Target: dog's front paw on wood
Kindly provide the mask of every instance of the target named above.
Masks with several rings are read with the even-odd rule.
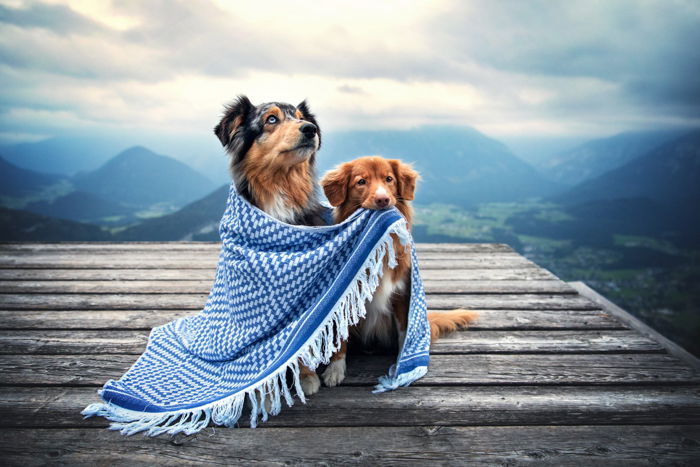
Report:
[[[325,385],[329,387],[333,387],[341,384],[345,377],[346,368],[346,364],[345,357],[341,359],[335,360],[330,363],[322,375]]]
[[[309,396],[314,394],[318,392],[320,388],[321,384],[320,379],[317,374],[313,373],[302,376],[301,381],[301,385],[305,396]]]

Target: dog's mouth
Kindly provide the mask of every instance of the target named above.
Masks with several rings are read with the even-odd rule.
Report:
[[[309,153],[313,152],[316,148],[315,144],[312,140],[308,142],[304,142],[290,149],[280,151],[280,154],[292,153],[297,152],[302,154],[298,154],[305,156],[309,154],[303,154],[304,153]]]
[[[393,201],[389,201],[389,203],[385,205],[379,205],[372,201],[366,201],[361,204],[361,207],[370,210],[382,210],[389,209],[395,206],[397,202]]]

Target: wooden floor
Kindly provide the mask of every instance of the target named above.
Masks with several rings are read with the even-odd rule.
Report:
[[[464,307],[480,311],[480,321],[469,330],[455,334],[433,345],[430,372],[413,386],[374,396],[370,388],[391,363],[387,357],[350,357],[346,382],[339,388],[324,388],[306,405],[296,404],[256,430],[209,428],[194,437],[157,438],[127,437],[105,430],[104,418],[82,419],[78,412],[89,403],[97,401],[96,390],[109,378],[118,378],[144,349],[150,328],[201,309],[213,278],[218,245],[198,243],[125,244],[0,244],[0,418],[3,431],[0,462],[13,465],[66,464],[242,463],[415,464],[464,464],[471,461],[493,464],[695,464],[700,464],[700,374],[692,361],[668,353],[666,343],[632,327],[601,301],[595,302],[502,244],[419,245],[418,254],[431,311]]]

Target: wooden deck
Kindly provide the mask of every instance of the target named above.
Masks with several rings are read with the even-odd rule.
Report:
[[[347,378],[341,388],[323,388],[307,405],[296,404],[256,430],[209,428],[194,437],[156,438],[128,437],[106,430],[104,418],[82,419],[78,412],[97,398],[96,391],[108,378],[118,378],[144,349],[150,328],[198,311],[205,301],[214,273],[219,245],[199,243],[125,244],[0,244],[0,371],[1,463],[17,465],[61,464],[250,463],[403,464],[464,464],[472,461],[493,464],[696,464],[700,463],[700,373],[697,361],[652,332],[647,332],[599,297],[577,285],[589,298],[502,244],[419,245],[418,250],[430,310],[464,307],[479,311],[481,319],[470,330],[457,333],[433,345],[430,372],[414,386],[375,396],[369,390],[391,361],[387,356],[349,357]]]

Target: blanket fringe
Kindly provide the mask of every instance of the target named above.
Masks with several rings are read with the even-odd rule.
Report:
[[[358,323],[366,315],[365,304],[372,296],[379,284],[383,271],[383,261],[386,256],[391,269],[398,265],[391,235],[396,235],[402,245],[406,246],[411,239],[404,219],[394,223],[377,244],[323,323],[293,357],[277,371],[264,380],[240,392],[211,403],[196,408],[154,413],[129,410],[108,402],[94,403],[85,408],[81,413],[84,417],[101,416],[111,421],[110,429],[119,431],[126,436],[144,431],[147,436],[157,436],[164,433],[192,435],[207,427],[210,423],[230,427],[235,426],[242,414],[246,399],[251,407],[250,426],[256,428],[259,417],[264,423],[270,415],[278,415],[282,408],[282,398],[290,408],[294,402],[286,373],[291,372],[294,391],[302,403],[306,402],[301,384],[299,361],[314,371],[319,365],[329,363],[331,356],[340,348],[341,342],[349,338],[349,327]],[[379,386],[386,390],[400,386],[403,381],[384,381],[380,380]],[[406,384],[423,375],[407,375]]]
[[[378,383],[372,392],[375,394],[381,393],[397,389],[399,387],[408,385],[427,374],[427,366],[419,366],[410,371],[397,376],[391,376],[391,370],[390,375],[386,375],[379,378]]]

